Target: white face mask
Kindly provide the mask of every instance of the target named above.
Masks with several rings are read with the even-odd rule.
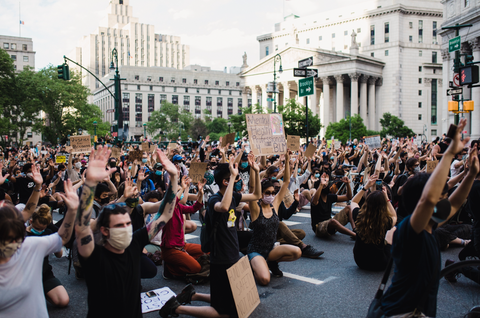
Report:
[[[32,178],[33,174],[31,173],[27,173],[26,176],[30,178]]]
[[[269,204],[269,205],[273,203],[275,197],[274,195],[270,195],[268,196],[264,196],[263,199],[262,199],[265,204]]]
[[[110,235],[108,239],[107,240],[110,245],[114,248],[118,250],[123,250],[127,248],[130,244],[132,240],[132,227],[130,224],[130,226],[119,228],[111,228],[109,229],[110,233]]]
[[[0,258],[4,258],[6,259],[12,257],[19,248],[21,247],[22,243],[14,242],[7,244],[2,243],[4,242],[0,242]]]
[[[77,162],[76,164],[75,162],[75,167],[76,169],[80,169],[82,166],[81,162]]]

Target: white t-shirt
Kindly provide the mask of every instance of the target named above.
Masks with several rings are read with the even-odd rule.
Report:
[[[459,160],[455,159],[452,163],[450,169],[451,177],[454,177],[458,175],[461,171],[463,167],[463,165],[462,165],[457,168],[455,168],[455,164],[459,163],[462,160]]]
[[[26,237],[21,247],[6,264],[0,264],[0,317],[18,317],[41,318],[48,318],[49,316],[47,311],[46,302],[43,290],[42,275],[43,263],[44,257],[53,253],[61,251],[62,245],[62,238],[56,233],[51,235],[38,237]]]

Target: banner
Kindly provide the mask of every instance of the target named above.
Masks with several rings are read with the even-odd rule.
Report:
[[[301,150],[300,149],[300,136],[288,135],[287,138],[287,148],[291,151],[293,152]]]
[[[86,153],[90,153],[91,151],[91,139],[90,135],[80,135],[78,136],[71,136],[70,139],[70,145],[72,148],[72,154]]]
[[[248,260],[248,256],[244,256],[234,265],[227,269],[227,273],[236,307],[239,318],[245,318],[250,316],[250,315],[260,303],[259,296],[250,264]]]
[[[369,149],[371,150],[382,147],[381,146],[381,142],[380,135],[376,135],[374,136],[370,136],[365,138],[365,144],[368,145]]]
[[[256,156],[273,155],[282,154],[286,152],[287,144],[285,137],[284,130],[283,118],[281,114],[246,114],[247,130],[248,132],[251,149]]]

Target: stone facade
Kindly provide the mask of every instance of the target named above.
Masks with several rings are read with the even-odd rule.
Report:
[[[459,34],[461,37],[461,53],[465,53],[473,55],[474,61],[480,61],[480,0],[442,0],[444,11],[444,20],[441,27],[469,24],[473,26],[459,29]],[[476,139],[480,139],[480,87],[472,87],[474,88],[463,87],[463,98],[466,100],[473,100],[475,109],[469,114],[459,114],[467,119],[468,123],[466,129],[471,138]],[[447,89],[449,82],[453,81],[454,73],[453,69],[455,53],[448,53],[448,40],[455,36],[455,30],[451,29],[441,30],[440,34],[443,39],[442,50],[443,69],[445,70],[443,77],[444,85]],[[448,112],[448,102],[452,98],[444,98],[442,101],[442,107],[444,114],[445,125],[444,132],[448,129],[449,125],[454,122],[454,114]],[[464,64],[464,58],[460,59]]]
[[[370,116],[363,119],[368,128],[377,130],[381,128],[378,119],[387,111],[399,117],[418,134],[439,135],[445,130],[442,120],[442,111],[439,103],[443,85],[441,53],[441,38],[438,34],[443,17],[442,5],[439,0],[414,1],[410,0],[380,0],[361,3],[355,6],[342,7],[305,17],[289,16],[282,22],[275,25],[275,32],[258,36],[260,47],[260,55],[262,59],[282,52],[289,47],[303,48],[321,52],[330,52],[329,60],[336,56],[343,56],[343,60],[356,58],[371,61],[371,65],[382,63],[382,70],[378,75],[373,72],[350,69],[348,73],[336,68],[329,73],[320,72],[319,77],[328,77],[336,82],[335,76],[341,71],[344,88],[350,86],[350,72],[361,74],[353,88],[344,89],[343,98],[333,98],[338,92],[330,92],[330,104],[340,102],[347,103],[354,103],[352,113],[355,114],[357,99],[350,99],[350,93],[358,91],[360,96],[358,101],[361,105],[365,100],[361,93],[365,89],[364,76],[377,77],[375,94],[370,99],[367,95],[367,104],[375,100],[375,117]],[[337,117],[321,117],[322,124],[337,120]],[[335,106],[328,115],[344,113]],[[273,82],[273,67],[268,80]],[[298,61],[290,60],[292,67]],[[355,79],[359,74],[354,74],[351,78]],[[329,62],[321,60],[321,64]],[[348,65],[343,62],[339,65]],[[250,85],[247,79],[246,86]]]
[[[154,111],[161,110],[161,103],[164,99],[168,102],[180,105],[183,109],[192,113],[195,118],[204,118],[210,114],[213,118],[220,117],[227,119],[234,114],[239,114],[244,105],[251,104],[251,100],[244,92],[243,79],[236,74],[226,73],[219,71],[213,71],[208,67],[197,65],[190,65],[181,70],[172,68],[123,66],[119,67],[119,74],[127,80],[121,82],[122,106],[124,114],[124,128],[126,132],[128,126],[128,138],[132,137],[136,138],[143,134],[143,123],[150,121],[150,114]],[[113,123],[114,119],[114,100],[105,88],[102,86],[93,92],[93,101],[102,111],[104,115],[104,120]],[[113,94],[114,91],[113,74],[110,74],[101,79]]]

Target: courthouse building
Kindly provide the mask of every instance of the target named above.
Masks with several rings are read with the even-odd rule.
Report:
[[[108,15],[95,32],[84,37],[79,41],[79,45],[67,56],[83,66],[100,78],[109,73],[109,67],[112,60],[112,52],[115,47],[118,54],[118,64],[124,66],[155,67],[167,67],[181,69],[190,64],[189,51],[189,46],[181,43],[179,36],[156,34],[153,25],[140,23],[138,18],[133,17],[133,9],[129,4],[129,0],[111,0],[108,6]],[[82,72],[83,82],[92,92],[101,86],[94,77],[70,63],[71,68]]]
[[[473,55],[474,61],[480,61],[480,1],[476,0],[443,0],[444,8],[444,20],[441,27],[459,25],[472,24],[472,27],[460,28],[459,33],[461,37],[461,53],[466,54]],[[476,87],[470,89],[465,86],[463,89],[463,98],[466,100],[473,100],[475,109],[471,114],[459,114],[469,120],[466,129],[468,135],[475,139],[480,139],[480,87]],[[455,30],[452,29],[448,30],[443,30],[439,33],[442,37],[442,51],[443,67],[444,71],[443,76],[444,83],[453,82],[454,73],[453,66],[455,53],[449,53],[448,46],[448,40],[455,37]],[[443,98],[442,108],[445,112],[448,125],[455,122],[453,113],[447,113],[449,98]],[[460,59],[464,64],[464,57]]]
[[[267,101],[271,95],[268,91],[268,83],[273,81],[274,57],[280,54],[283,72],[277,80],[279,93],[277,99],[280,105],[288,98],[297,98],[299,77],[293,77],[293,70],[301,59],[313,57],[312,69],[318,69],[319,73],[316,79],[314,95],[309,97],[309,106],[315,114],[319,114],[322,125],[326,127],[329,123],[338,121],[349,114],[361,114],[368,129],[381,130],[379,120],[384,112],[388,112],[399,117],[418,134],[425,134],[428,140],[446,131],[446,116],[441,100],[445,93],[440,56],[442,39],[438,34],[443,17],[442,3],[438,0],[376,0],[302,17],[291,15],[275,25],[275,32],[258,36],[261,60],[255,65],[245,68],[240,75],[244,79],[245,91],[252,96],[253,102],[259,102],[266,107],[272,107]],[[277,76],[280,63],[276,60]],[[304,97],[298,101],[304,103]]]

